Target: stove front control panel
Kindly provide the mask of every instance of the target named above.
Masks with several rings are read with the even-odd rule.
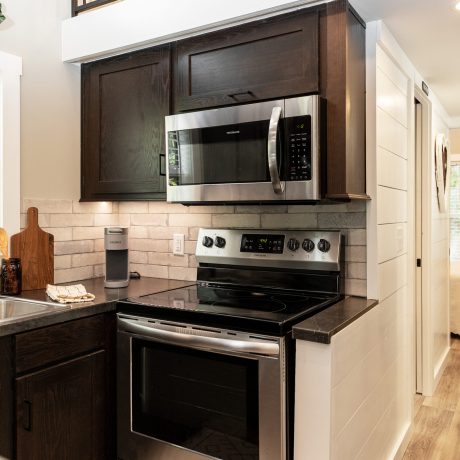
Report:
[[[235,229],[200,229],[196,250],[196,256],[199,263],[205,263],[276,267],[283,266],[289,268],[302,268],[322,270],[340,270],[341,236],[340,231],[304,230],[257,230]]]

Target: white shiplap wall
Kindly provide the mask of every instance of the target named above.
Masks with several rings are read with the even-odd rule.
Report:
[[[413,79],[391,57],[391,48],[382,44],[382,31],[385,27],[380,23],[370,23],[367,28],[367,174],[368,192],[372,198],[367,209],[367,241],[368,297],[379,299],[379,305],[333,337],[330,346],[298,341],[297,350],[295,445],[295,460],[313,459],[318,460],[383,460],[397,458],[404,448],[412,418],[413,370],[412,366],[414,310],[410,287],[413,282],[408,262],[413,255],[413,238],[409,241],[413,228],[412,210],[414,171],[412,136]]]

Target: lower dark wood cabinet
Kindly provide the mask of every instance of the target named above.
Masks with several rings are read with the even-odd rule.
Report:
[[[17,460],[101,460],[106,458],[105,421],[106,394],[105,373],[105,351],[101,350],[16,379],[16,405],[17,427],[16,436]]]
[[[115,364],[116,318],[114,313],[104,313],[53,325],[0,338],[0,459],[21,460],[111,460],[116,459],[116,401]]]

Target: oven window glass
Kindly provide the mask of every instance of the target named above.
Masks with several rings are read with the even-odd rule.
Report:
[[[259,459],[258,406],[258,361],[155,343],[138,339],[132,339],[132,403],[133,431],[220,459],[227,460],[240,459],[255,460]]]
[[[267,147],[269,120],[196,129],[168,132],[169,168],[169,185],[223,184],[229,183],[270,182],[270,177],[268,168]]]

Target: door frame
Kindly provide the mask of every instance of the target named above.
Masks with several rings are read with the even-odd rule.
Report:
[[[415,299],[419,292],[420,300],[419,304],[415,302],[415,328],[414,353],[416,358],[414,362],[414,377],[420,375],[420,383],[415,379],[415,392],[428,396],[432,394],[436,385],[433,373],[433,359],[431,351],[433,346],[430,300],[431,292],[430,276],[431,252],[431,211],[424,212],[423,209],[431,206],[431,151],[432,103],[420,87],[414,84],[414,111],[415,113],[415,100],[420,105],[421,119],[419,128],[421,129],[421,143],[419,152],[414,144],[415,155],[420,157],[415,159],[415,175],[417,171],[417,161],[420,165],[419,174],[421,198],[421,213],[420,224],[421,228],[417,228],[417,222],[415,217],[416,207],[416,197],[414,192],[414,223],[415,237],[420,236],[421,240],[420,246],[422,259],[419,277],[417,279],[417,269],[416,260],[413,261]],[[414,113],[414,141],[416,136],[416,121]],[[417,254],[416,239],[414,237],[414,253]],[[417,356],[417,340],[419,345],[421,356]],[[421,368],[417,370],[417,359]]]

